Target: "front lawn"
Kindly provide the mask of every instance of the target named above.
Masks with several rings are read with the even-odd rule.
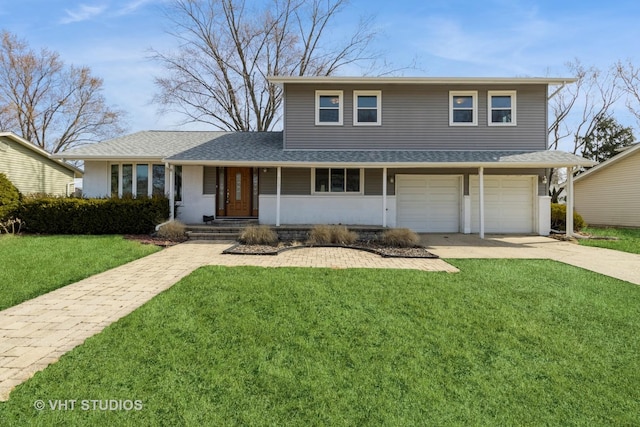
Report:
[[[157,247],[126,240],[119,236],[25,236],[1,235],[0,241],[0,310],[7,308],[82,279],[137,259],[157,251]]]
[[[461,272],[455,274],[389,270],[280,269],[203,267],[74,350],[18,388],[0,408],[0,417],[6,425],[208,425],[412,425],[633,425],[640,419],[640,342],[636,336],[640,326],[640,287],[548,260],[454,260]],[[67,402],[65,411],[56,405]]]
[[[579,239],[580,244],[587,246],[592,246],[611,249],[638,254],[640,254],[640,229],[618,228],[595,228],[589,227],[582,230],[582,232],[595,236],[617,237],[620,240]]]

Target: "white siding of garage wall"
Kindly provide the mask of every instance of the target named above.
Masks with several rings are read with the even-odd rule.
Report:
[[[325,85],[285,84],[285,106],[284,141],[286,149],[381,150],[416,149],[441,150],[545,150],[547,137],[547,85],[483,85],[479,86],[465,85],[452,86],[442,85]],[[492,90],[515,90],[517,94],[517,126],[487,126],[487,92]],[[449,126],[449,94],[450,90],[478,91],[478,126]],[[382,126],[353,126],[353,90],[381,90]],[[315,126],[315,93],[317,89],[343,91],[343,109],[344,117],[342,126]]]
[[[8,138],[0,138],[0,173],[4,173],[22,194],[44,193],[61,196],[66,196],[68,191],[73,193],[74,172],[61,165],[56,161],[48,158]]]
[[[584,219],[588,224],[597,225],[640,227],[640,151],[636,151],[632,155],[587,176],[583,179],[574,183],[574,203],[575,209]]]

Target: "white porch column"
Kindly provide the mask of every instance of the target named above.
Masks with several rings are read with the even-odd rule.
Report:
[[[175,172],[174,168],[175,167],[166,162],[165,166],[169,171],[169,193],[170,215],[170,220],[175,220]]]
[[[574,204],[573,183],[573,167],[567,167],[567,184],[565,187],[566,193],[566,234],[568,237],[573,235],[574,222],[573,221]]]
[[[471,234],[471,195],[463,195],[463,234]]]
[[[387,227],[387,168],[383,166],[383,172],[382,205],[382,225],[383,227]]]
[[[277,168],[277,176],[276,209],[276,226],[280,226],[281,206],[281,168],[279,165]]]
[[[484,209],[484,168],[480,166],[479,171],[479,237],[484,240],[485,234],[484,230],[485,226],[484,218],[485,214]]]

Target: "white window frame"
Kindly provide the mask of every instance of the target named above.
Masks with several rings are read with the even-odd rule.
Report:
[[[478,126],[478,91],[449,91],[449,126]],[[454,122],[454,100],[453,102],[455,96],[472,96],[472,106],[473,122]]]
[[[358,167],[359,166],[352,167],[346,166],[344,167],[326,167],[312,168],[311,179],[311,195],[340,196],[364,195],[364,168]],[[329,183],[329,190],[324,192],[320,191],[316,191],[316,169],[329,169],[329,181],[331,178],[331,169],[340,169],[345,170],[345,178],[346,176],[346,169],[359,169],[359,178],[360,188],[358,192],[349,191],[337,192],[332,192],[330,182]],[[346,186],[346,179],[345,184]]]
[[[382,102],[381,95],[381,91],[369,90],[354,90],[353,93],[353,126],[380,126],[382,123],[382,117],[381,106]],[[358,111],[359,109],[357,101],[359,96],[376,96],[376,102],[377,122],[358,122]],[[363,108],[366,109],[374,109],[372,108]]]
[[[315,126],[342,126],[343,122],[344,100],[343,91],[339,90],[316,90],[315,95]],[[320,96],[337,96],[339,100],[338,117],[338,122],[320,122]]]
[[[516,116],[516,90],[497,90],[495,91],[487,91],[487,116],[488,126],[517,126]],[[492,122],[492,112],[493,110],[491,101],[493,96],[511,96],[511,122]]]
[[[118,197],[123,198],[123,164],[132,165],[132,195],[135,199],[137,192],[137,165],[146,165],[148,169],[147,197],[152,197],[153,193],[153,165],[163,165],[163,163],[158,161],[150,163],[142,162],[138,163],[134,162],[113,162],[108,164],[108,176],[109,194],[111,194],[111,167],[114,165],[118,166]],[[168,177],[166,166],[165,168],[165,194],[167,194],[167,175]]]

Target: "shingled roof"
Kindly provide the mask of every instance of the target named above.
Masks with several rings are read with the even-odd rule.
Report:
[[[408,167],[418,166],[465,167],[547,167],[592,166],[594,162],[562,151],[539,151],[535,152],[502,150],[498,151],[390,150],[283,150],[283,132],[233,132],[179,131],[145,131],[100,143],[86,146],[58,155],[68,159],[125,159],[129,160],[156,159],[178,164],[215,164],[257,166],[272,166],[353,165],[379,167],[385,166]]]

